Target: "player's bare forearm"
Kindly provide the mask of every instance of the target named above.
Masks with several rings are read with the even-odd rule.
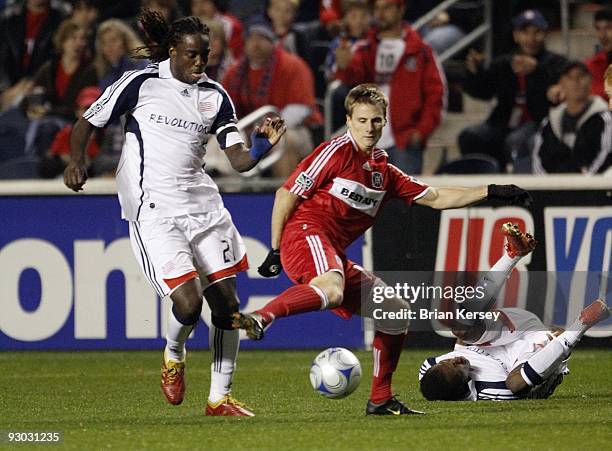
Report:
[[[81,116],[74,125],[71,132],[70,141],[70,161],[76,163],[85,163],[85,153],[89,139],[95,127]]]
[[[253,158],[248,150],[241,142],[230,147],[224,150],[232,166],[232,168],[238,172],[245,172],[250,170],[257,164],[259,160]]]
[[[486,199],[488,194],[487,186],[481,186],[472,188],[460,187],[453,187],[437,188],[431,187],[428,193],[424,196],[416,201],[417,204],[427,206],[436,209],[450,209],[466,207],[477,203]]]
[[[272,215],[271,232],[271,249],[279,249],[282,234],[285,224],[296,208],[300,199],[297,195],[293,194],[283,187],[281,187],[276,192]]]
[[[90,137],[95,127],[81,116],[73,127],[70,139],[70,146],[71,150],[69,163],[64,171],[64,182],[67,187],[76,192],[80,191],[88,178],[85,157],[86,148]]]

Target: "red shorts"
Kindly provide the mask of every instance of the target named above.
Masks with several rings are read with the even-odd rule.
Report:
[[[297,284],[308,284],[313,278],[330,271],[337,271],[343,275],[345,283],[343,301],[340,306],[329,310],[344,319],[348,319],[354,314],[360,314],[362,296],[368,295],[376,279],[374,275],[353,262],[347,259],[343,251],[337,250],[323,232],[310,228],[296,231],[289,229],[285,229],[281,245],[281,261],[285,272],[291,281]]]

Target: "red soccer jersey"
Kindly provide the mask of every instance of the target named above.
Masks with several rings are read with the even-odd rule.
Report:
[[[400,198],[410,205],[428,192],[429,186],[407,175],[395,166],[389,163],[387,153],[379,149],[375,149],[370,157],[359,151],[349,132],[343,135],[321,144],[307,157],[298,166],[283,186],[288,190],[304,199],[287,222],[285,230],[295,227],[303,228],[312,227],[324,234],[337,249],[342,251],[373,224],[382,206],[391,198]]]

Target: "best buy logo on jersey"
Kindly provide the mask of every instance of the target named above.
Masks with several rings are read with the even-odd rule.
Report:
[[[333,180],[333,184],[329,191],[334,196],[350,206],[360,211],[373,217],[376,215],[386,191],[382,191],[371,189],[355,181],[337,177]]]

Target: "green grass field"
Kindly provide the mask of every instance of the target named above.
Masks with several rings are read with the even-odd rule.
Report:
[[[548,449],[597,450],[612,449],[612,351],[576,349],[570,361],[571,372],[551,399],[538,401],[431,403],[422,400],[417,389],[417,370],[424,358],[441,352],[405,350],[396,376],[395,390],[408,405],[427,412],[426,416],[384,417],[365,417],[364,410],[369,391],[370,353],[358,352],[365,376],[357,392],[344,400],[329,400],[313,393],[308,380],[308,369],[316,351],[241,352],[234,386],[235,396],[253,408],[257,416],[249,419],[204,417],[202,410],[209,390],[208,351],[192,351],[189,356],[187,378],[188,389],[184,403],[177,407],[166,404],[158,385],[161,352],[0,352],[0,430],[27,430],[64,431],[63,448],[76,449],[313,449]],[[21,450],[28,445],[14,445]]]

